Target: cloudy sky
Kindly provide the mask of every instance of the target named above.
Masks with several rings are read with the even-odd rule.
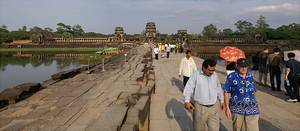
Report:
[[[71,25],[78,24],[82,25],[85,31],[90,31],[108,34],[113,32],[115,26],[123,26],[127,34],[139,33],[145,29],[145,22],[154,21],[160,33],[174,33],[179,29],[187,29],[189,33],[200,33],[205,26],[211,23],[216,25],[220,29],[227,28],[231,28],[235,29],[234,23],[239,20],[246,20],[255,23],[260,14],[267,18],[267,22],[273,27],[277,27],[284,24],[294,23],[300,23],[300,0],[0,0],[0,25],[7,25],[10,30],[15,30],[25,25],[29,27],[35,26],[48,27],[55,29],[58,22],[62,22]]]

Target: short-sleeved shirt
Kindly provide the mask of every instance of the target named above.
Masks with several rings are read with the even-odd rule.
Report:
[[[227,76],[227,79],[224,87],[224,91],[231,94],[229,105],[230,103],[230,106],[231,112],[235,114],[244,115],[248,116],[249,115],[255,115],[259,114],[259,109],[258,104],[256,100],[255,94],[256,90],[254,83],[253,75],[249,74],[244,78],[241,76],[240,75],[238,71],[236,71]]]
[[[288,79],[291,80],[298,74],[300,74],[300,62],[294,59],[289,59],[287,62],[286,67],[289,68],[290,68],[290,72],[288,76]]]

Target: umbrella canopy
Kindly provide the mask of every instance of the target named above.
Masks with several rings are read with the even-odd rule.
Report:
[[[245,54],[244,51],[243,51],[240,49],[236,47],[228,46],[223,47],[225,48],[220,49],[220,57],[224,59],[227,62],[235,62],[239,59],[241,58],[245,58]]]

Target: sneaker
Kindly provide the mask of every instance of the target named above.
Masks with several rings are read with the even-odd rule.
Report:
[[[299,100],[295,99],[289,99],[286,101],[291,102],[297,102]]]

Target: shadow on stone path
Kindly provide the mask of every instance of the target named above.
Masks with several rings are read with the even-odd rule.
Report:
[[[176,121],[179,125],[182,131],[193,131],[193,123],[192,119],[188,116],[189,111],[185,110],[183,107],[183,103],[173,98],[167,104],[165,108],[166,113],[168,118],[171,119],[175,119]],[[174,115],[171,115],[172,114]]]

